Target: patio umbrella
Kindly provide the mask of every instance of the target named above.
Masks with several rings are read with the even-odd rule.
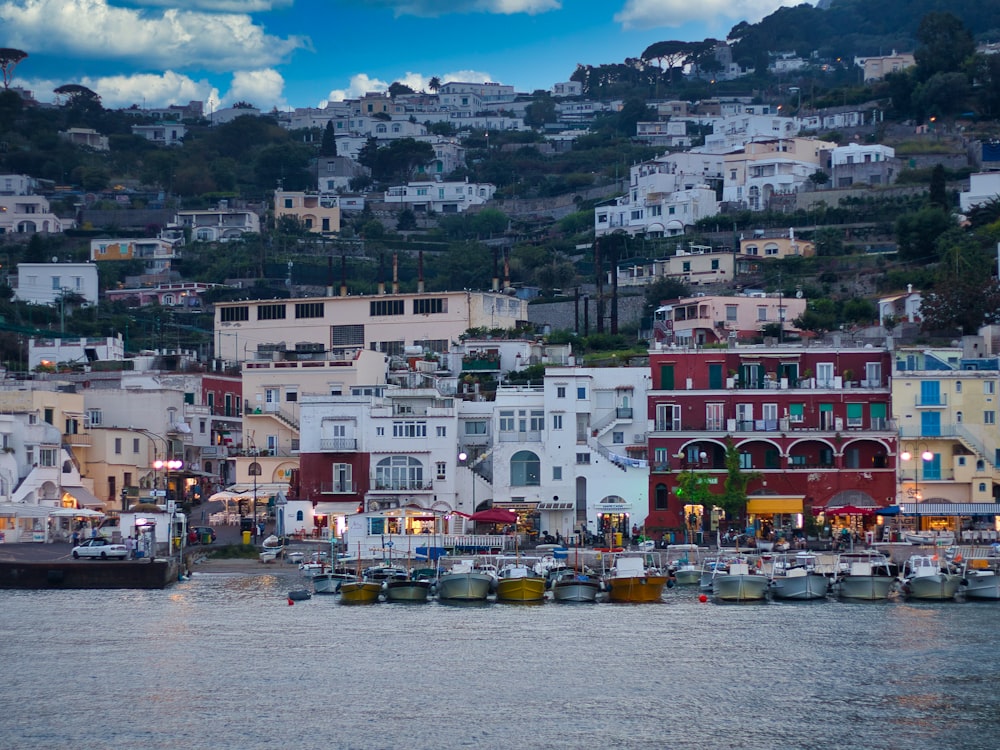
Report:
[[[105,513],[85,508],[60,508],[50,512],[49,515],[55,517],[90,518],[104,517]]]
[[[872,507],[860,507],[852,505],[846,505],[825,508],[825,512],[829,515],[846,516],[870,516],[875,514],[877,509]]]
[[[472,514],[469,519],[476,522],[503,524],[516,522],[518,518],[517,514],[512,511],[500,508],[492,508]]]

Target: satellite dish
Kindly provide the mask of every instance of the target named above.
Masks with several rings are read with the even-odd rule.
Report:
[[[797,290],[795,295],[797,299],[801,299],[803,295],[801,290]]]
[[[52,256],[51,261],[53,263],[57,263],[58,261],[58,256]]]

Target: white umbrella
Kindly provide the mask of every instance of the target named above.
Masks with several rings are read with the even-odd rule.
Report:
[[[62,517],[83,517],[90,518],[103,517],[105,514],[101,512],[84,508],[57,508],[48,513],[49,516]]]

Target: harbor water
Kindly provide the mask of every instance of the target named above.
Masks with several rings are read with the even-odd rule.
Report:
[[[0,591],[2,748],[93,750],[308,748],[745,748],[861,749],[995,748],[1000,740],[1000,661],[995,646],[998,605],[987,603],[827,602],[726,605],[699,602],[696,589],[668,589],[661,605],[570,604],[450,606],[442,603],[346,606],[330,595],[288,605],[287,592],[304,585],[297,569],[254,574],[202,573],[163,591]]]

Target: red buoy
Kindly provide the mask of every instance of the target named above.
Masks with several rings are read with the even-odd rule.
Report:
[[[707,603],[708,599],[707,595],[703,594],[702,593],[699,597],[699,601],[702,603]]]
[[[295,602],[294,601],[293,599],[289,598],[287,600],[289,606],[293,606]]]

